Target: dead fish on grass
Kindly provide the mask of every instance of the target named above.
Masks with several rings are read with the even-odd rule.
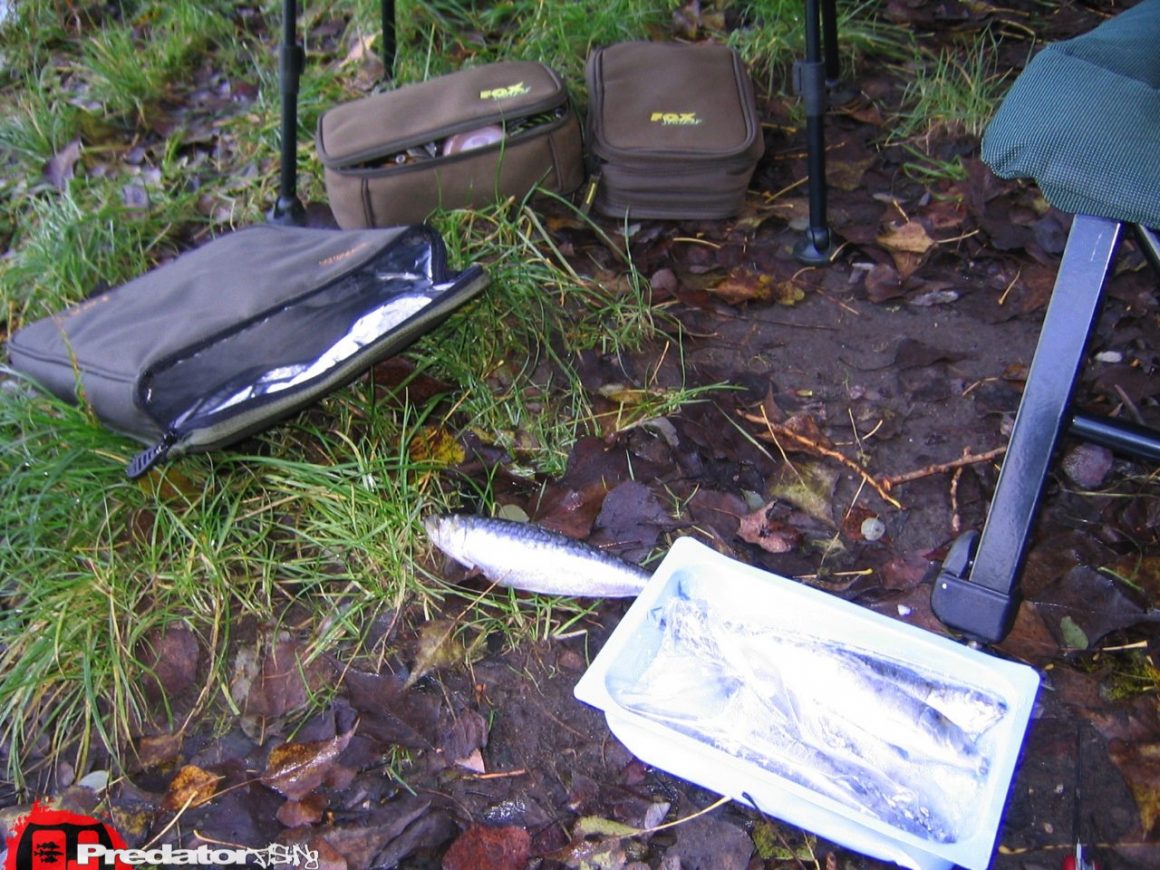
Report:
[[[579,597],[636,597],[652,575],[639,567],[578,541],[531,524],[464,514],[428,516],[424,521],[429,540],[445,554],[466,567],[477,569],[490,580],[502,586],[535,593]]]

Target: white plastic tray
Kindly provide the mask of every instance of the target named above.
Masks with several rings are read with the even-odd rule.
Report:
[[[715,792],[758,807],[762,812],[862,853],[918,870],[945,870],[956,865],[975,870],[989,866],[1006,798],[1038,688],[1039,676],[1032,668],[1004,661],[913,626],[907,625],[801,584],[730,559],[687,537],[677,541],[575,688],[575,697],[605,712],[610,729],[638,759]],[[741,620],[758,626],[790,622],[815,636],[842,641],[965,684],[986,689],[1006,702],[1006,714],[979,739],[990,760],[976,810],[953,842],[938,842],[893,826],[666,725],[620,706],[609,691],[610,681],[632,681],[655,657],[662,634],[650,614],[680,591],[691,586],[729,614],[730,621]]]

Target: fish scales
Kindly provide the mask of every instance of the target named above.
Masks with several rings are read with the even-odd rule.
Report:
[[[429,516],[424,522],[428,537],[439,550],[460,564],[477,570],[498,585],[535,593],[583,597],[635,597],[640,593],[651,575],[643,569],[591,546],[532,524],[463,514]]]

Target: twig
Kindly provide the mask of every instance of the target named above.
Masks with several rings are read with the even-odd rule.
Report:
[[[708,806],[694,813],[676,820],[658,825],[651,828],[639,829],[635,834],[650,834],[685,823],[708,813],[730,802],[733,799],[727,796],[723,796],[719,800]]]
[[[799,446],[818,455],[832,459],[861,476],[863,480],[873,488],[883,500],[898,509],[902,509],[903,505],[888,493],[889,487],[882,484],[868,471],[858,463],[838,451],[826,447],[781,425],[769,420],[763,407],[760,416],[752,415],[741,412],[741,416],[748,421],[766,426],[769,440],[779,446],[778,437],[789,439]]]
[[[955,471],[950,477],[950,529],[951,535],[958,537],[959,532],[963,530],[963,517],[958,515],[958,481],[963,479],[963,466],[959,465]]]
[[[964,449],[962,457],[948,462],[935,464],[910,472],[884,478],[881,483],[888,491],[901,484],[953,470],[973,464],[990,461],[1006,453],[1006,445],[980,454],[972,454],[969,447]]]
[[[527,771],[524,767],[512,770],[478,774],[467,774],[464,778],[475,780],[490,780],[494,779],[518,777],[526,775]]]

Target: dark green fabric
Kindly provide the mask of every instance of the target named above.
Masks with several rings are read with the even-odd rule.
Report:
[[[63,399],[81,396],[110,427],[148,442],[159,436],[163,427],[139,405],[137,393],[142,373],[160,360],[308,292],[366,262],[406,231],[405,227],[358,232],[335,232],[305,228],[259,225],[221,236],[127,283],[28,325],[11,336],[8,345],[11,365]]]
[[[1047,46],[1031,62],[1011,88],[983,137],[982,159],[1002,178],[1033,178],[1049,202],[1067,212],[1091,214],[1155,227],[1160,226],[1160,0],[1146,0],[1079,37]]]

